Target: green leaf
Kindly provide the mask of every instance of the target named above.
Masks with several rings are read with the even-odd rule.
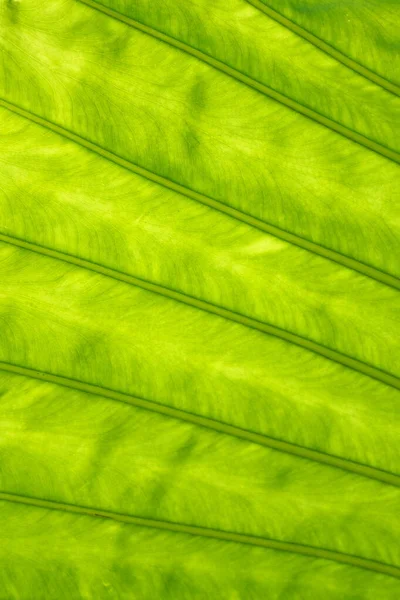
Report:
[[[251,4],[313,43],[345,64],[390,91],[399,94],[400,72],[400,61],[399,57],[400,39],[397,23],[400,16],[399,3],[395,0],[388,0],[347,1],[341,4],[327,0],[285,0],[281,3],[276,0],[248,0]]]
[[[397,326],[399,318],[398,209],[395,201],[400,157],[395,59],[396,33],[387,22],[395,7],[392,1],[347,4],[340,12],[336,3],[184,0],[103,0],[1,0],[0,119],[0,523],[0,600],[165,599],[397,600],[400,593],[399,361]]]

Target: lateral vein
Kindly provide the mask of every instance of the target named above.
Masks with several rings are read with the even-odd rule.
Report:
[[[133,406],[137,408],[154,412],[170,418],[177,419],[206,429],[211,430],[278,451],[293,455],[299,458],[316,462],[331,467],[340,469],[356,475],[369,478],[396,487],[400,487],[400,476],[380,469],[298,445],[255,432],[208,417],[203,416],[156,402],[93,384],[59,375],[41,371],[31,368],[0,361],[0,370],[22,376],[58,385]]]
[[[293,99],[254,79],[221,61],[189,45],[118,12],[92,0],[76,0],[108,16],[157,39],[186,53],[191,55],[217,69],[227,75],[295,111],[325,127],[370,150],[377,153],[394,162],[400,163],[400,154],[393,150],[321,114]]]
[[[400,89],[397,85],[367,68],[334,47],[317,36],[283,15],[260,0],[245,0],[250,4],[265,14],[269,17],[314,45],[318,48],[357,73],[395,95],[400,97]]]
[[[377,561],[318,547],[283,541],[228,531],[184,524],[118,513],[97,508],[64,503],[10,493],[5,491],[0,491],[0,501],[27,505],[49,510],[55,510],[92,517],[107,519],[139,527],[153,528],[180,534],[210,538],[225,542],[238,543],[279,551],[294,553],[314,558],[324,559],[375,572],[400,579],[400,568]]]
[[[231,310],[143,279],[113,269],[79,257],[0,233],[0,242],[6,243],[59,260],[73,264],[83,269],[90,270],[119,281],[142,288],[146,290],[198,309],[237,323],[265,334],[273,336],[312,352],[320,355],[330,360],[400,390],[400,379],[396,376],[364,362],[289,331],[281,328],[255,319]]]
[[[259,230],[332,261],[342,266],[356,271],[379,282],[400,290],[400,279],[383,271],[333,250],[325,247],[259,219],[203,194],[193,190],[133,163],[62,127],[12,103],[0,97],[0,106],[42,127],[62,136],[109,161],[133,173],[186,197],[209,207]]]

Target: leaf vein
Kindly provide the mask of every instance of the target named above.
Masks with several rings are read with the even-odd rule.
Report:
[[[82,137],[54,123],[20,107],[0,97],[0,106],[40,126],[66,138],[109,161],[133,173],[189,198],[270,235],[276,237],[345,267],[356,271],[379,282],[400,290],[400,279],[377,268],[364,263],[331,249],[270,224],[201,193],[186,187],[163,176],[157,174],[117,155]]]
[[[295,33],[335,59],[372,82],[397,96],[400,96],[400,88],[395,84],[389,80],[381,76],[359,63],[320,38],[297,24],[274,9],[270,7],[260,0],[245,0],[250,4],[283,26]]]
[[[133,19],[92,0],[76,0],[79,2],[129,26],[136,29],[184,52],[191,55],[262,94],[276,101],[290,109],[339,134],[353,142],[357,143],[367,149],[377,153],[394,162],[400,163],[400,154],[393,150],[325,116],[293,99],[254,79],[221,61],[189,45]]]
[[[139,527],[153,528],[176,533],[215,539],[220,541],[244,544],[277,551],[289,552],[313,558],[328,560],[375,572],[400,579],[400,567],[365,558],[319,547],[312,546],[266,538],[259,536],[203,527],[195,525],[190,525],[118,513],[106,510],[25,496],[7,492],[0,491],[0,500],[12,503],[22,504],[44,509],[61,511],[75,514],[112,520]]]
[[[189,295],[134,276],[79,257],[10,236],[0,232],[0,241],[37,253],[72,264],[84,269],[90,270],[113,279],[135,286],[209,313],[258,331],[265,334],[275,336],[289,343],[294,344],[304,349],[320,355],[343,366],[375,379],[387,385],[400,389],[400,378],[381,369],[306,338],[285,329],[260,321],[237,312],[208,302]]]
[[[167,417],[177,419],[204,428],[211,430],[278,451],[293,455],[299,458],[316,462],[331,467],[338,468],[356,475],[369,478],[396,487],[400,487],[400,476],[377,468],[289,442],[245,429],[237,426],[166,405],[112,389],[63,376],[41,371],[31,368],[0,361],[0,370],[54,384],[112,400],[157,413]]]

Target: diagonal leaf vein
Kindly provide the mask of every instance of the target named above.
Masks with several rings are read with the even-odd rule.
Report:
[[[186,187],[165,177],[148,170],[101,147],[87,139],[4,99],[0,98],[0,106],[20,116],[77,144],[111,162],[133,173],[197,202],[198,202],[259,230],[273,236],[337,263],[342,266],[351,269],[382,283],[400,290],[400,279],[377,268],[366,264],[343,254],[270,224],[201,193]]]
[[[97,518],[109,519],[138,527],[154,528],[175,533],[214,539],[225,542],[244,544],[277,551],[294,553],[313,558],[324,559],[375,572],[400,579],[400,568],[381,562],[324,548],[267,538],[224,530],[172,522],[113,512],[99,508],[90,507],[19,495],[1,490],[0,495],[0,501],[21,504],[43,509],[60,511]]]
[[[88,260],[10,236],[0,232],[0,241],[37,253],[72,264],[84,269],[90,270],[113,279],[138,287],[192,307],[258,331],[265,334],[275,336],[289,343],[294,344],[304,349],[320,355],[332,361],[400,390],[400,379],[396,376],[364,362],[318,343],[287,330],[255,319],[234,311],[205,301],[189,295],[134,276],[126,273],[121,272]]]
[[[76,390],[93,395],[103,397],[113,401],[121,402],[138,408],[154,412],[170,418],[177,419],[204,428],[224,434],[278,451],[293,455],[299,458],[316,462],[331,467],[337,468],[359,476],[365,477],[400,488],[400,476],[377,468],[289,442],[252,431],[211,418],[142,398],[126,393],[83,381],[42,371],[28,367],[0,361],[0,370]]]
[[[250,4],[280,24],[308,41],[321,50],[357,73],[368,79],[373,83],[400,97],[400,89],[397,85],[367,68],[332,46],[317,36],[297,24],[274,9],[270,7],[260,0],[245,0]]]
[[[191,55],[227,75],[296,112],[339,134],[353,142],[357,143],[371,151],[375,152],[396,163],[400,163],[400,154],[393,150],[325,116],[297,101],[254,79],[221,61],[191,46],[146,25],[92,0],[76,0],[110,17],[151,36],[165,43]]]

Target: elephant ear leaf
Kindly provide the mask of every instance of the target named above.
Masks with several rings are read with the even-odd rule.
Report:
[[[235,600],[272,598],[286,600],[397,600],[400,596],[400,467],[398,457],[400,423],[398,207],[396,203],[400,157],[397,31],[392,20],[397,8],[392,0],[341,3],[288,0],[162,0],[0,0],[0,521],[0,600]]]

